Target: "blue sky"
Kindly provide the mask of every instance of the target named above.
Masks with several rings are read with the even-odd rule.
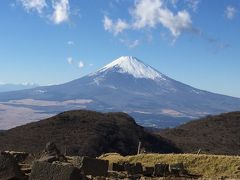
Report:
[[[122,55],[130,55],[138,58],[172,78],[201,89],[223,94],[240,97],[240,21],[240,0],[127,0],[1,0],[0,5],[0,83],[22,83],[29,82],[43,85],[63,83],[80,77],[96,70]]]

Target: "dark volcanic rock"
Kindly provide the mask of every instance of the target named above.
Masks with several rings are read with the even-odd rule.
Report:
[[[66,159],[60,152],[55,144],[56,143],[50,142],[49,141],[46,145],[45,149],[42,153],[41,157],[38,161],[48,162],[51,163],[55,161],[66,161]]]
[[[155,164],[154,172],[154,176],[158,177],[162,177],[167,176],[170,174],[169,169],[169,165],[167,164]]]
[[[153,176],[154,171],[154,167],[143,167],[143,175],[149,177]]]
[[[70,164],[66,164],[61,163],[57,164],[53,163],[53,164],[46,162],[41,162],[37,161],[35,162],[34,162],[30,176],[29,180],[83,180],[85,179],[80,170],[79,169],[74,167]]]
[[[1,180],[16,179],[23,179],[23,175],[20,170],[20,168],[17,163],[14,157],[11,155],[7,153],[0,153],[0,178]]]
[[[162,138],[144,131],[144,128],[136,124],[133,118],[124,113],[101,113],[90,111],[78,110],[80,111],[71,111],[62,113],[54,117],[14,128],[7,131],[2,135],[0,135],[0,150],[9,150],[22,151],[32,153],[40,153],[44,148],[46,143],[50,141],[55,143],[63,153],[67,148],[72,154],[66,154],[69,155],[88,156],[95,157],[107,152],[116,152],[123,155],[136,154],[139,141],[142,141],[142,146],[149,152],[158,152],[163,153],[180,152],[176,147]]]
[[[120,172],[125,170],[124,167],[124,165],[119,163],[111,163],[109,166],[109,171],[116,171]]]
[[[133,175],[142,174],[143,172],[143,168],[141,163],[131,164],[127,163],[123,166],[125,166],[125,169],[129,175]]]
[[[187,172],[184,167],[183,163],[179,163],[175,164],[170,164],[169,167],[169,171],[171,175],[179,176],[182,175],[186,175],[187,173]]]
[[[86,175],[91,175],[95,177],[98,176],[107,176],[108,172],[108,168],[109,162],[104,160],[97,159],[86,157],[75,157],[73,161],[73,165],[77,167]]]
[[[18,163],[20,163],[24,161],[28,158],[29,154],[30,153],[22,152],[8,151],[4,151],[12,155]]]
[[[56,156],[60,155],[60,152],[57,147],[56,144],[52,142],[48,142],[46,145],[45,150],[46,154],[50,156]]]

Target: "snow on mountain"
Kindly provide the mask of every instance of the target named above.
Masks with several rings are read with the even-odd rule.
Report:
[[[97,72],[102,72],[106,71],[110,69],[116,68],[118,72],[123,73],[127,73],[135,77],[136,78],[143,78],[155,80],[158,79],[165,80],[165,76],[150,66],[145,64],[136,58],[131,56],[122,56],[109,64],[105,66]]]
[[[119,111],[126,112],[133,116],[139,124],[144,126],[161,127],[172,127],[185,122],[190,119],[205,116],[209,114],[217,114],[225,112],[240,110],[240,99],[232,97],[217,94],[201,90],[182,83],[168,77],[134,57],[128,56],[122,56],[102,68],[96,72],[64,84],[50,86],[38,87],[31,89],[19,91],[0,93],[0,127],[8,127],[21,124],[23,122],[28,122],[33,119],[37,119],[43,115],[49,117],[49,116],[63,111],[83,108],[102,112],[111,111]],[[82,100],[85,99],[91,100],[85,104],[68,103],[68,104],[61,102],[72,102],[72,100]],[[46,102],[44,107],[35,103],[29,104],[29,102]],[[55,106],[48,106],[53,103],[58,104]],[[31,118],[27,115],[26,111],[31,114]],[[16,107],[15,101],[19,102]],[[23,121],[20,124],[19,118]]]

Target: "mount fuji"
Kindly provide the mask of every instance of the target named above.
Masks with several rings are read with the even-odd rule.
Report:
[[[10,84],[8,83],[4,84],[6,83],[0,83],[0,92],[15,91],[19,90],[28,89],[34,88],[38,86],[39,86],[39,85],[32,83],[15,84]]]
[[[59,85],[39,87],[31,89],[10,92],[0,93],[0,125],[1,129],[6,129],[29,122],[51,116],[63,111],[77,109],[88,109],[102,112],[111,111],[123,111],[133,116],[139,124],[144,126],[159,127],[172,127],[188,121],[192,119],[212,114],[216,114],[226,112],[240,110],[240,99],[228,96],[213,93],[201,90],[195,88],[177,81],[163,74],[134,57],[128,56],[123,56],[105,66],[96,72],[70,82]]]

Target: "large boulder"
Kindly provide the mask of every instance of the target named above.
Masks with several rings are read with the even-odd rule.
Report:
[[[107,170],[112,171],[116,171],[120,172],[125,171],[124,165],[118,162],[119,163],[112,163],[109,165],[109,169]]]
[[[17,163],[15,159],[11,154],[5,153],[0,153],[0,179],[2,180],[15,179],[19,179],[17,180],[23,179],[23,175],[18,164]]]
[[[7,153],[11,154],[15,159],[18,163],[20,163],[24,161],[29,155],[30,154],[26,152],[22,152],[10,151],[4,151]]]
[[[161,177],[168,176],[170,172],[169,171],[169,165],[167,164],[155,164],[154,171],[154,176],[159,177]]]
[[[143,172],[143,168],[141,163],[129,164],[131,163],[125,163],[124,166],[125,169],[129,175],[133,175],[142,174]]]
[[[82,172],[86,175],[91,175],[95,177],[97,176],[101,176],[106,177],[108,174],[108,168],[109,162],[105,160],[103,160],[87,157],[79,157],[79,156],[74,158],[72,163],[73,163],[74,166],[82,170]]]
[[[169,171],[171,175],[177,176],[184,175],[188,174],[184,167],[183,163],[178,163],[174,164],[170,164],[169,167]]]
[[[46,144],[45,151],[46,153],[51,156],[56,156],[60,155],[60,152],[57,147],[55,143],[51,142],[49,142]]]
[[[154,171],[154,167],[143,167],[143,175],[149,177],[153,176]]]
[[[49,141],[46,145],[46,146],[39,160],[39,161],[53,163],[51,162],[58,161],[66,161],[66,159],[60,152],[55,144],[56,143],[50,142]]]
[[[29,180],[83,180],[85,179],[80,170],[69,163],[52,163],[37,161],[35,161],[32,167],[32,169]]]

